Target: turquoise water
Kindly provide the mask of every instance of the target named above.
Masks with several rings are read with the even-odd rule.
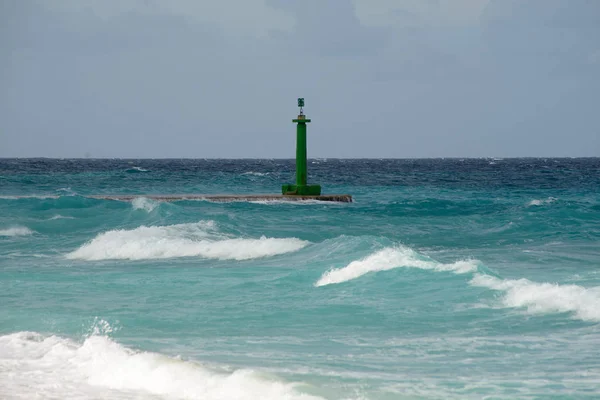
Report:
[[[293,161],[279,160],[0,160],[0,399],[394,399],[415,398],[500,399],[527,398],[600,398],[600,159],[332,160],[310,160],[310,180],[323,185],[325,193],[351,193],[356,201],[352,204],[188,201],[162,203],[139,197],[130,203],[86,198],[89,194],[244,193],[276,193],[281,183],[293,182]]]

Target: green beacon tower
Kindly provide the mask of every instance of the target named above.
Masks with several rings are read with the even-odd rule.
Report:
[[[303,114],[304,98],[298,98],[298,106],[300,110],[298,117],[292,121],[297,124],[296,149],[296,184],[284,184],[282,187],[282,195],[315,196],[321,196],[321,185],[307,185],[307,123],[312,122]]]

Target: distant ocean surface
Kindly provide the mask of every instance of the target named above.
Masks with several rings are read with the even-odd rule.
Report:
[[[588,159],[543,159],[309,160],[309,182],[322,184],[324,194],[353,194],[355,203],[213,202],[205,201],[155,202],[142,194],[214,194],[279,193],[281,183],[294,183],[293,160],[92,160],[0,159],[0,399],[205,399],[209,400],[432,399],[600,398],[600,158]],[[91,199],[92,194],[139,194],[132,202]]]

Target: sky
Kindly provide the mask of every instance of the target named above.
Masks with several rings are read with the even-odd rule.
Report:
[[[353,158],[496,157],[600,157],[600,0],[81,0],[0,0],[0,157],[237,158],[293,158],[295,154],[295,127],[291,120],[298,114],[297,97],[306,98],[305,112],[312,121],[308,128],[308,157]]]

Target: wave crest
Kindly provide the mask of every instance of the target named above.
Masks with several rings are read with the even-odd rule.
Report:
[[[69,216],[65,216],[58,214],[57,214],[47,220],[51,220],[68,219],[75,219],[75,217]]]
[[[409,248],[403,247],[388,247],[374,253],[360,260],[353,261],[345,267],[326,271],[315,284],[317,287],[349,281],[371,272],[384,271],[402,267],[423,269],[441,272],[452,272],[456,274],[474,273],[469,282],[469,286],[483,287],[496,291],[503,292],[502,303],[504,307],[513,308],[525,308],[530,314],[571,313],[575,318],[585,321],[600,322],[600,287],[586,288],[571,284],[538,283],[523,279],[516,280],[499,278],[485,273],[477,260],[463,260],[448,264],[438,262],[420,254]]]
[[[546,199],[534,199],[530,201],[527,205],[530,206],[541,206],[543,205],[552,203],[556,201],[558,199],[553,197],[549,197]]]
[[[134,166],[125,170],[126,173],[142,173],[151,172],[148,170],[138,166]]]
[[[504,292],[503,303],[506,307],[526,308],[528,312],[536,314],[571,312],[579,319],[586,321],[600,321],[600,288],[589,289],[576,285],[563,285],[548,283],[536,283],[526,279],[510,280],[499,279],[488,275],[476,274],[469,284],[474,286],[485,287],[497,291]]]
[[[157,201],[144,197],[136,197],[131,201],[133,209],[136,210],[146,210],[144,211],[150,212],[154,210],[160,203]]]
[[[353,261],[345,267],[337,269],[333,269],[325,272],[315,284],[315,286],[323,286],[331,284],[340,283],[355,279],[370,272],[383,271],[401,267],[408,267],[441,271],[449,271],[459,274],[477,271],[477,262],[472,260],[466,260],[448,264],[439,263],[421,255],[409,248],[405,247],[389,247],[381,250],[372,254],[361,260]]]
[[[270,175],[270,172],[261,172],[250,171],[242,173],[242,175],[249,175],[258,176],[263,177],[261,176],[266,176]]]
[[[16,226],[9,228],[0,230],[0,236],[6,236],[10,237],[17,236],[24,236],[33,234],[35,232],[24,226]]]
[[[224,260],[245,260],[272,256],[296,251],[306,246],[309,242],[294,238],[270,238],[262,237],[258,239],[244,238],[231,238],[217,233],[214,221],[202,221],[194,224],[182,224],[166,226],[144,226],[131,230],[113,230],[102,233],[76,250],[66,255],[67,258],[94,261],[114,259],[140,260],[147,259],[160,259],[182,257],[199,257]]]
[[[220,373],[193,362],[189,362],[155,353],[135,351],[125,347],[106,336],[90,336],[82,343],[56,336],[45,337],[36,332],[19,332],[0,337],[0,379],[4,384],[0,386],[0,397],[8,398],[17,393],[25,396],[29,393],[30,397],[67,398],[122,398],[147,398],[151,396],[167,396],[171,398],[187,399],[200,398],[209,400],[218,399],[244,400],[262,399],[315,400],[319,398],[297,392],[293,384],[263,377],[260,373],[245,368],[231,373]]]

